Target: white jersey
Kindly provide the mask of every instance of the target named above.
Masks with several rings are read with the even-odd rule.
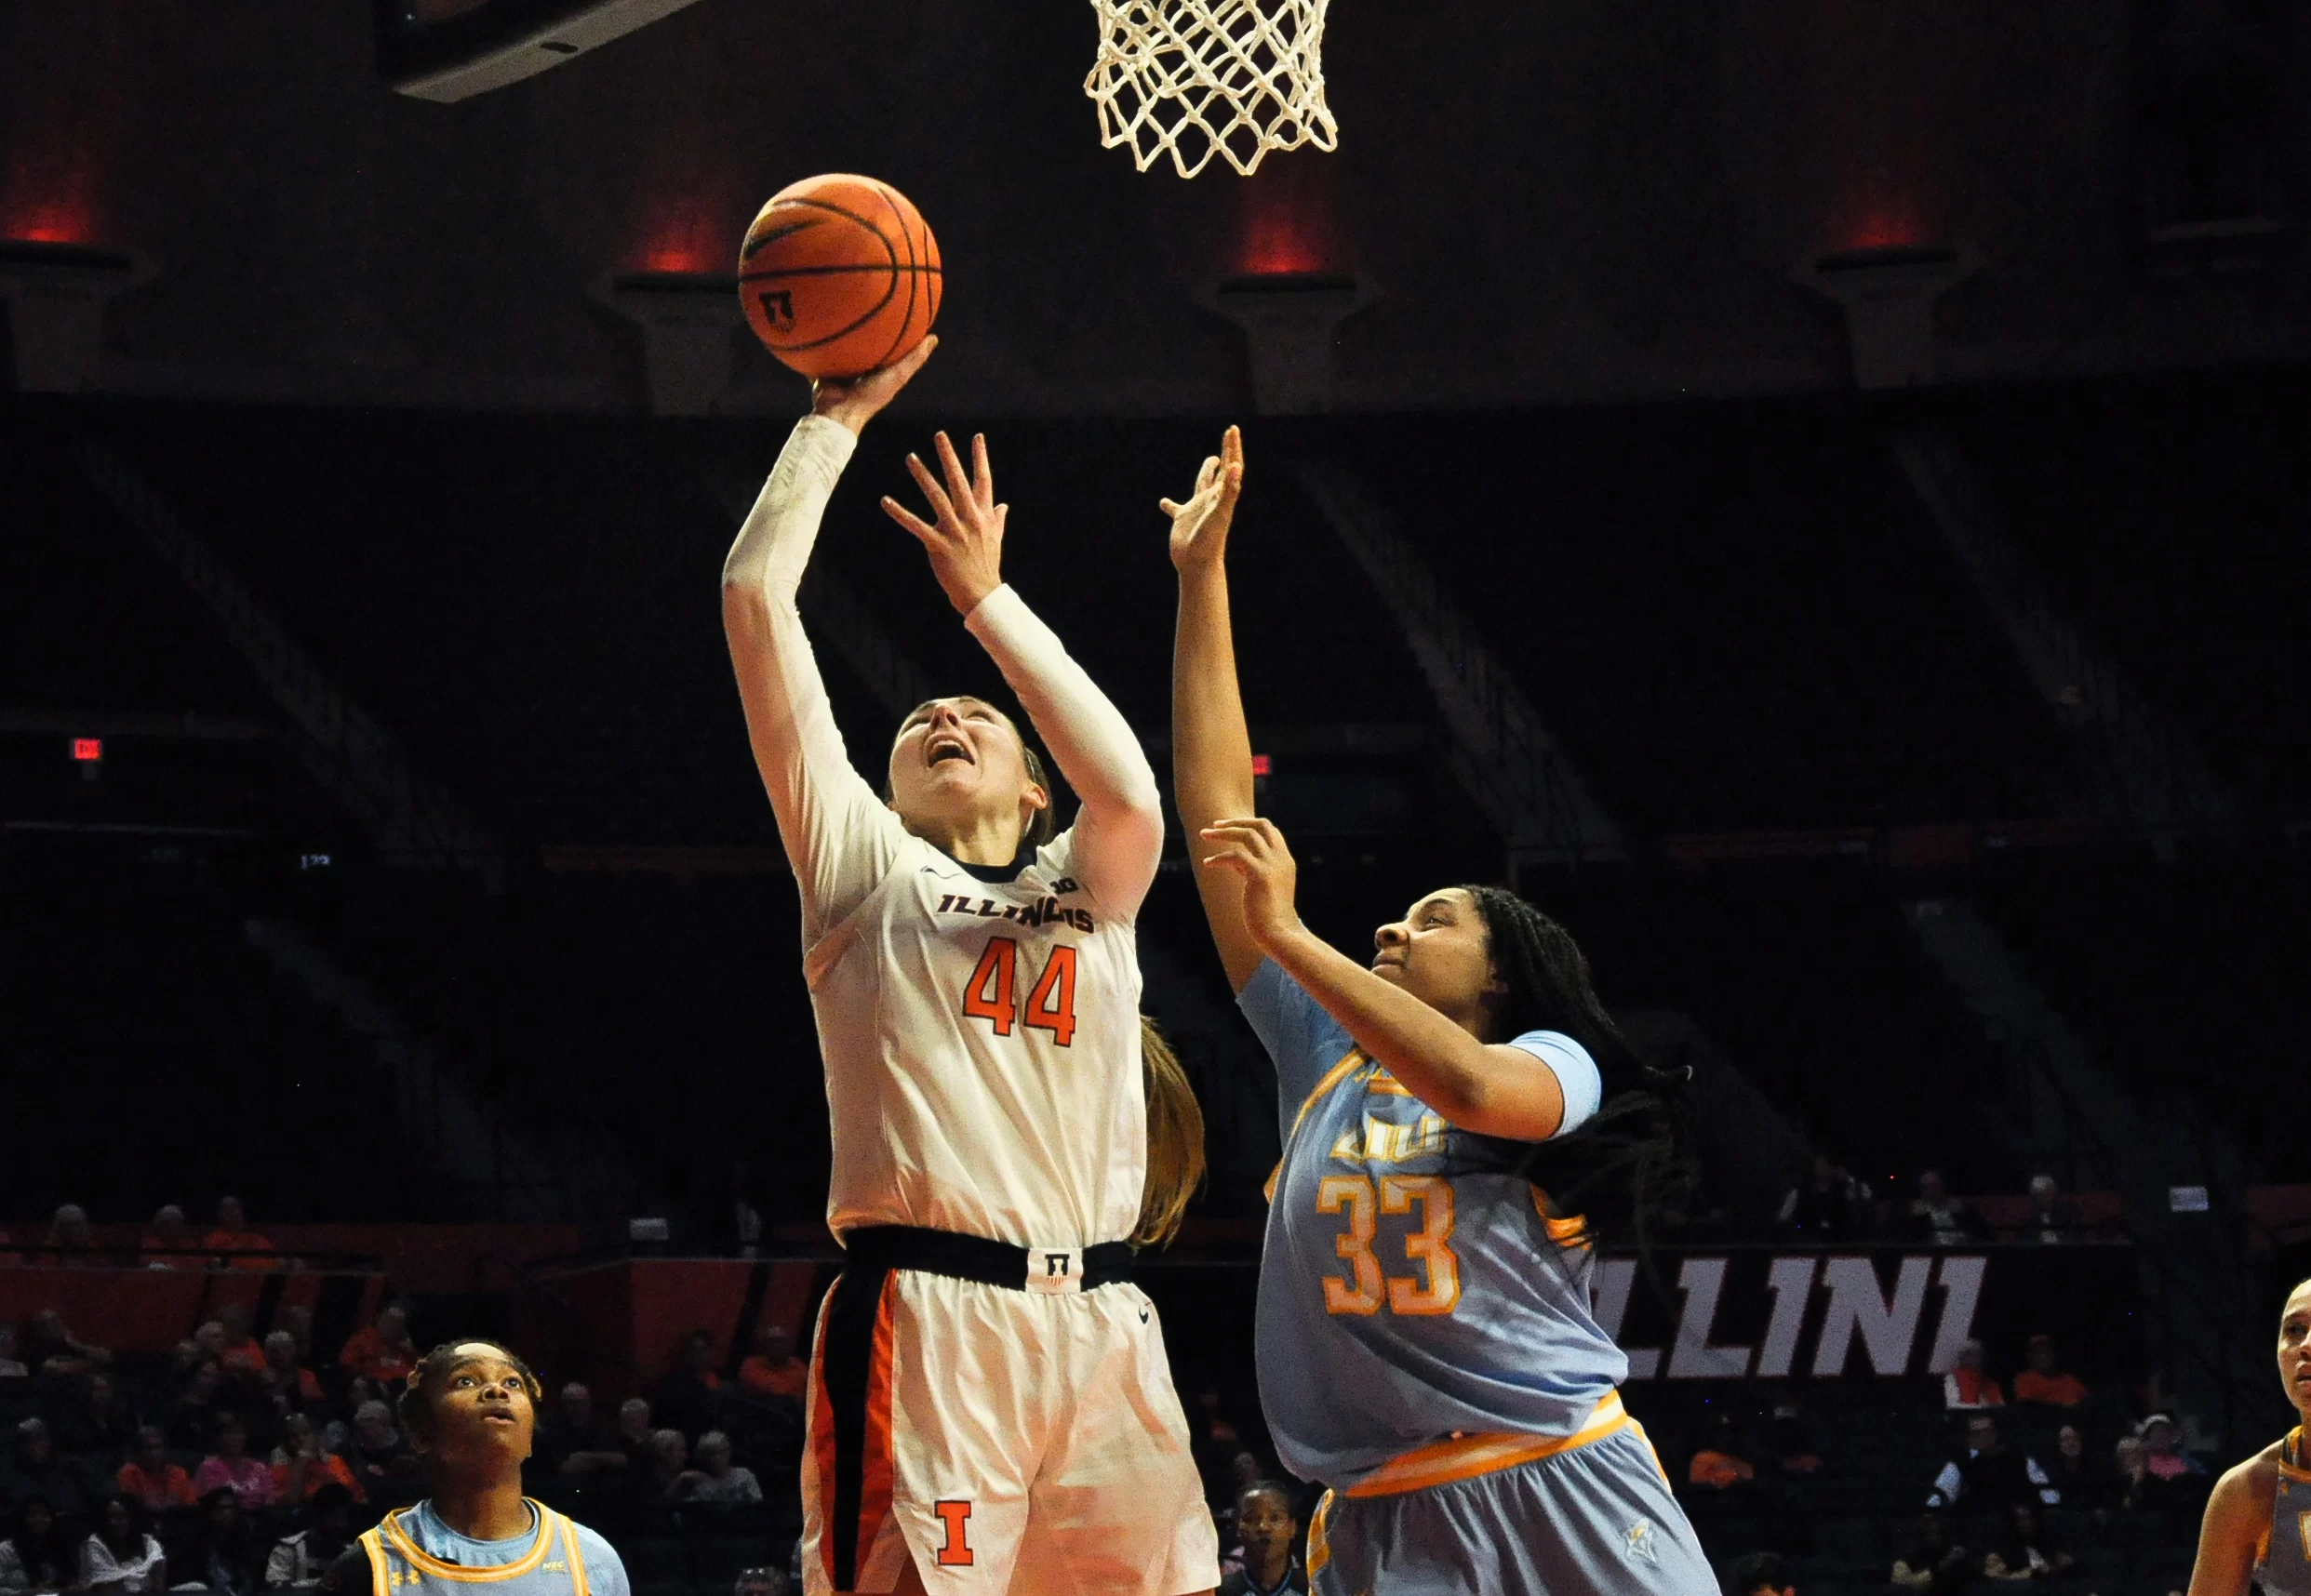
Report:
[[[887,809],[879,811],[893,836],[873,851],[890,859],[866,900],[808,947],[805,962],[827,1075],[834,1152],[828,1218],[837,1235],[862,1225],[905,1224],[973,1234],[1025,1246],[1075,1247],[1129,1237],[1139,1215],[1146,1160],[1138,1016],[1141,987],[1131,920],[1098,901],[1071,872],[1075,831],[1061,834],[1015,874],[965,866],[902,829]]]
[[[1074,826],[1015,870],[966,866],[910,832],[848,762],[793,600],[825,504],[854,440],[839,424],[810,417],[798,424],[726,565],[725,587],[766,601],[751,620],[764,639],[737,650],[753,744],[801,893],[806,966],[826,1074],[834,1142],[828,1222],[838,1236],[862,1225],[903,1224],[972,1234],[1023,1246],[1079,1247],[1128,1238],[1140,1212],[1146,1158],[1134,919],[1161,854],[1161,810],[1153,773],[1128,725],[1011,588],[997,588],[965,620],[1009,682],[1084,805]]]

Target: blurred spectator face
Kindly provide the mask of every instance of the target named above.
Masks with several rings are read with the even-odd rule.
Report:
[[[295,1368],[297,1349],[294,1337],[287,1331],[274,1331],[268,1335],[262,1344],[265,1365],[276,1372],[287,1372]]]
[[[2130,1478],[2139,1478],[2145,1472],[2147,1465],[2142,1442],[2136,1437],[2128,1436],[2119,1439],[2115,1447],[2115,1458],[2121,1474]]]
[[[227,1305],[219,1311],[219,1322],[224,1338],[228,1346],[238,1346],[249,1338],[252,1323],[252,1314],[246,1305],[235,1303]]]
[[[149,1475],[157,1476],[166,1466],[166,1440],[164,1431],[159,1427],[146,1426],[139,1430],[133,1459],[136,1466]]]
[[[284,1425],[284,1452],[292,1456],[302,1451],[309,1456],[316,1456],[319,1451],[313,1424],[308,1416],[301,1413],[289,1415]]]
[[[362,1403],[354,1415],[354,1429],[358,1444],[367,1451],[376,1452],[390,1446],[394,1439],[390,1409],[381,1402],[371,1401]]]
[[[1939,1203],[1944,1199],[1945,1192],[1943,1177],[1938,1171],[1930,1169],[1920,1174],[1917,1189],[1919,1197],[1929,1203]]]
[[[103,1521],[106,1539],[114,1545],[120,1544],[128,1533],[132,1521],[127,1503],[116,1496],[104,1503]]]
[[[1280,1542],[1288,1550],[1298,1528],[1289,1502],[1281,1493],[1271,1487],[1241,1490],[1237,1497],[1236,1526],[1248,1561],[1263,1561],[1272,1555]]]
[[[2051,1375],[2056,1370],[2058,1361],[2055,1349],[2051,1339],[2044,1337],[2033,1337],[2030,1343],[2027,1356],[2029,1366],[2039,1374]]]
[[[188,1337],[177,1342],[171,1352],[171,1373],[180,1377],[189,1376],[200,1359],[203,1350],[199,1343]]]
[[[167,1204],[156,1210],[154,1219],[154,1238],[165,1247],[171,1249],[194,1245],[183,1210],[175,1204]]]
[[[710,1474],[719,1477],[729,1469],[731,1457],[731,1445],[727,1436],[718,1431],[710,1431],[701,1437],[696,1456],[700,1467]]]
[[[1970,1449],[1986,1456],[1994,1456],[1999,1451],[1999,1438],[1996,1421],[1987,1415],[1976,1414],[1970,1418],[1967,1429]]]
[[[1980,1342],[1970,1340],[1962,1344],[1957,1359],[1957,1366],[1970,1372],[1980,1372],[1983,1366],[1984,1348]]]
[[[205,1354],[194,1368],[188,1393],[196,1402],[206,1402],[213,1398],[220,1383],[221,1366],[213,1356]]]
[[[67,1204],[55,1210],[50,1230],[50,1243],[58,1246],[85,1248],[92,1244],[92,1233],[87,1214],[79,1205]]]
[[[621,1433],[630,1440],[640,1442],[648,1437],[651,1430],[651,1414],[648,1401],[638,1397],[629,1399],[620,1405],[619,1423]]]
[[[214,1321],[201,1324],[195,1331],[194,1339],[207,1354],[220,1358],[229,1345],[224,1325]]]
[[[45,1310],[36,1314],[33,1322],[35,1339],[39,1342],[60,1346],[70,1341],[70,1332],[59,1312],[53,1310]]]
[[[239,1510],[237,1499],[230,1490],[221,1488],[210,1493],[207,1500],[207,1520],[212,1531],[219,1536],[229,1534],[236,1523]]]
[[[217,1212],[218,1227],[227,1231],[238,1233],[247,1230],[247,1222],[246,1211],[241,1200],[235,1196],[227,1196],[220,1199]]]
[[[679,1430],[661,1429],[651,1433],[650,1442],[656,1455],[669,1471],[678,1472],[684,1469],[688,1460],[687,1443]]]
[[[791,1586],[782,1571],[766,1566],[741,1570],[737,1577],[732,1596],[786,1596]]]
[[[375,1323],[381,1339],[388,1345],[397,1345],[407,1339],[407,1317],[405,1309],[395,1305],[385,1308],[379,1315]]]
[[[714,1345],[711,1337],[706,1332],[693,1332],[686,1340],[684,1357],[687,1367],[694,1374],[702,1376],[712,1371],[715,1359]]]
[[[99,1412],[111,1407],[117,1394],[111,1377],[101,1372],[92,1372],[87,1377],[87,1389],[90,1406]]]
[[[2144,1448],[2147,1453],[2157,1456],[2171,1456],[2180,1449],[2181,1432],[2173,1423],[2161,1416],[2156,1416],[2145,1427],[2142,1439]]]
[[[563,1421],[573,1429],[584,1430],[592,1423],[590,1390],[582,1383],[571,1382],[563,1387],[559,1394],[560,1416]]]
[[[309,1307],[300,1304],[284,1309],[281,1315],[282,1323],[301,1355],[310,1347],[314,1314]]]
[[[17,1428],[17,1443],[20,1456],[27,1464],[36,1468],[45,1466],[52,1454],[52,1440],[46,1422],[36,1417],[24,1419]]]
[[[783,1360],[791,1350],[792,1338],[782,1326],[772,1323],[766,1323],[758,1328],[755,1338],[755,1349],[758,1354],[774,1363]]]
[[[1232,1482],[1238,1489],[1254,1483],[1262,1477],[1263,1470],[1258,1458],[1249,1452],[1239,1452],[1231,1459],[1230,1471]]]
[[[2084,1452],[2083,1434],[2074,1426],[2064,1425],[2059,1430],[2057,1443],[2060,1456],[2071,1459],[2082,1458]]]
[[[217,1432],[218,1455],[228,1460],[236,1460],[244,1456],[247,1443],[247,1433],[243,1425],[235,1419],[227,1419],[219,1425]]]
[[[2050,1204],[2057,1194],[2058,1187],[2052,1177],[2041,1174],[2033,1177],[2029,1184],[2029,1193],[2033,1200],[2042,1206]]]

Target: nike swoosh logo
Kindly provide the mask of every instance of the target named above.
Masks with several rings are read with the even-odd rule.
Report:
[[[1140,1313],[1140,1317],[1142,1323],[1148,1323],[1150,1319],[1149,1311],[1143,1309]]]

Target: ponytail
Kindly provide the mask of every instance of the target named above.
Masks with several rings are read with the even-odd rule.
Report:
[[[1204,1121],[1199,1105],[1180,1062],[1152,1020],[1142,1014],[1140,1023],[1147,1134],[1146,1166],[1140,1217],[1129,1242],[1136,1247],[1167,1245],[1179,1231],[1189,1199],[1205,1177]]]

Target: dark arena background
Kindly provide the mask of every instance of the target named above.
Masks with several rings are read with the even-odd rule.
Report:
[[[935,428],[986,432],[1011,520],[1007,572],[1137,726],[1168,793],[1174,581],[1157,506],[1240,421],[1250,466],[1234,539],[1237,642],[1265,812],[1293,838],[1307,922],[1344,950],[1440,883],[1509,883],[1571,928],[1639,1050],[1693,1071],[1699,1189],[1602,1260],[1596,1311],[1632,1359],[1626,1392],[1715,1561],[1775,1549],[1804,1596],[1886,1590],[1931,1507],[1967,1555],[1933,1589],[1961,1589],[2009,1532],[1970,1419],[2025,1457],[2056,1589],[2123,1596],[2182,1590],[2211,1480],[2294,1423],[2270,1353],[2285,1292],[2310,1270],[2311,599],[2311,8],[2261,0],[1715,0],[1635,8],[1583,0],[1336,0],[1323,51],[1339,141],[1188,179],[1100,145],[1081,0],[701,0],[687,6],[295,0],[0,0],[0,1367],[8,1534],[38,1496],[77,1541],[150,1423],[189,1486],[156,1521],[173,1583],[251,1590],[283,1536],[338,1534],[282,1474],[230,1533],[193,1500],[231,1409],[261,1462],[316,1427],[368,1523],[422,1488],[375,1395],[395,1374],[395,1337],[497,1336],[538,1366],[549,1392],[529,1490],[611,1537],[640,1596],[781,1589],[800,1527],[801,1350],[840,1255],[824,1224],[829,1129],[791,876],[750,757],[715,603],[722,554],[808,393],[746,334],[732,284],[739,238],[770,193],[814,171],[871,172],[915,200],[945,252],[940,353],[865,440],[835,498],[801,600],[849,747],[871,769],[915,702],[1002,685],[876,501]],[[1277,1472],[1252,1375],[1252,1298],[1277,1126],[1274,1078],[1212,956],[1175,818],[1138,937],[1147,994],[1202,1099],[1210,1174],[1177,1244],[1143,1259],[1227,1553],[1237,1483]]]

